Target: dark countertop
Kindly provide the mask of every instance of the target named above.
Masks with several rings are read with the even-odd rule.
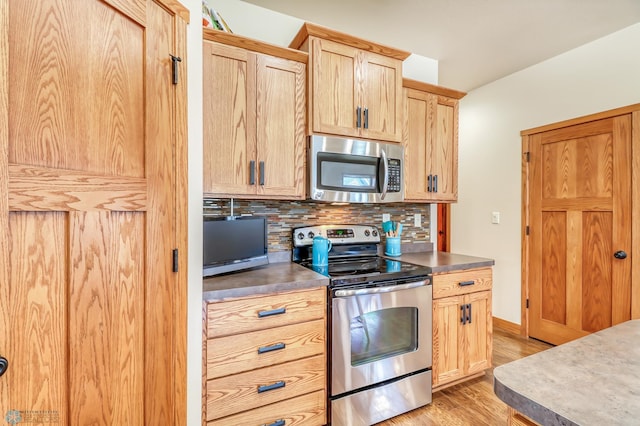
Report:
[[[392,258],[399,260],[430,267],[433,274],[445,273],[485,267],[492,267],[496,262],[492,259],[445,252],[430,251],[430,252],[405,253],[400,256]]]
[[[577,426],[626,425],[640,424],[640,320],[631,320],[581,338],[495,368],[494,373],[494,391],[499,398],[513,408],[535,421],[545,425]]]
[[[291,262],[280,262],[266,265],[245,271],[203,279],[203,301],[220,301],[259,294],[268,294],[326,286],[330,283],[328,278],[311,270]]]

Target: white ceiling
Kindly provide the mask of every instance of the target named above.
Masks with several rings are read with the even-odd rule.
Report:
[[[640,0],[243,0],[250,3],[379,43],[391,46],[439,61],[439,84],[456,90],[468,91],[636,23],[640,22]],[[640,47],[630,54],[640,54]]]

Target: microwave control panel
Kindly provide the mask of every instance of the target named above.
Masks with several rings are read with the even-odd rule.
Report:
[[[388,183],[387,192],[401,192],[401,178],[402,180],[401,171],[401,161],[398,159],[388,159]]]

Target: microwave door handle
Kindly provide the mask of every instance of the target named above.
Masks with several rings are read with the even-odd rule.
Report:
[[[381,159],[383,171],[384,172],[383,177],[383,182],[381,194],[380,199],[384,200],[385,197],[387,192],[388,186],[388,179],[389,175],[387,159],[384,149],[381,149]]]

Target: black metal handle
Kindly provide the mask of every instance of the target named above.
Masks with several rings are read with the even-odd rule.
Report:
[[[434,175],[433,180],[433,192],[438,192],[438,175]]]
[[[250,180],[250,185],[254,185],[255,183],[255,162],[256,161],[252,160],[250,162],[250,168],[249,173],[250,171],[250,177],[249,182]]]
[[[264,161],[260,161],[259,164],[259,184],[263,186],[265,181],[265,166]]]
[[[359,105],[356,109],[356,127],[359,128],[361,127],[361,108]]]
[[[471,304],[467,304],[467,321],[469,324],[472,323],[472,306]]]
[[[280,419],[272,423],[268,424],[263,424],[260,426],[283,426],[286,424],[285,421],[286,420]]]
[[[628,254],[624,251],[620,250],[621,251],[617,251],[614,253],[614,257],[617,259],[626,259],[627,255]]]
[[[0,376],[1,376],[7,371],[8,367],[8,360],[5,358],[0,356]]]
[[[368,129],[368,108],[365,108],[364,111],[364,129]]]
[[[266,385],[258,386],[258,390],[257,388],[258,393],[261,393],[281,388],[285,387],[286,383],[283,381],[279,381],[272,384],[268,385]]]
[[[432,192],[432,176],[430,173],[427,178],[427,190],[428,192]]]
[[[258,354],[261,354],[270,352],[283,349],[286,347],[285,343],[278,343],[273,345],[260,347],[258,349]]]
[[[263,311],[259,311],[258,314],[258,318],[262,318],[275,315],[284,314],[286,313],[286,308],[282,307],[284,308],[273,309],[275,310]]]
[[[474,279],[469,281],[463,281],[458,283],[459,286],[465,286],[474,285],[475,283]]]
[[[461,319],[460,317],[461,323],[462,325],[466,324],[466,320],[465,313],[466,305],[462,305],[460,306],[461,314]]]
[[[175,85],[179,84],[178,83],[178,62],[181,62],[182,60],[181,58],[170,54],[170,55],[172,62],[172,83]]]

